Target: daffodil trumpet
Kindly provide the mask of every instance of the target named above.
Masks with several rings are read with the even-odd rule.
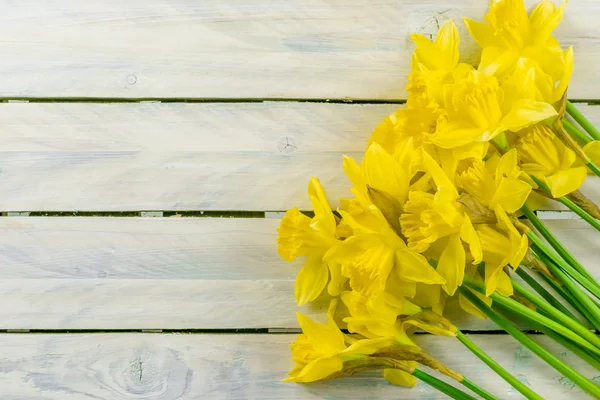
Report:
[[[600,132],[585,116],[574,104],[567,100],[566,109],[568,114],[584,129],[593,140],[600,140]]]
[[[586,392],[596,398],[600,398],[600,388],[577,371],[559,359],[539,344],[535,342],[522,332],[518,328],[502,315],[494,310],[484,302],[466,287],[459,288],[462,295],[466,297],[469,301],[483,313],[523,345],[535,354]]]

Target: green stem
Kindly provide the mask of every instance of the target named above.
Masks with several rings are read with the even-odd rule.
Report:
[[[600,140],[600,133],[590,121],[585,117],[581,111],[574,106],[571,102],[567,101],[566,107],[568,114],[595,140]]]
[[[582,389],[596,398],[600,398],[600,388],[568,365],[563,362],[543,347],[531,339],[504,317],[488,306],[468,289],[460,286],[459,290],[465,297],[483,313],[535,354]]]
[[[460,383],[466,387],[486,400],[499,400],[499,399],[466,378],[463,378],[463,379]]]
[[[559,310],[573,319],[577,320],[574,314],[573,314],[549,292],[539,283],[531,276],[526,272],[525,268],[517,268],[516,271],[517,275],[522,279],[533,289],[540,295],[548,302],[553,306]]]
[[[552,262],[544,252],[539,249],[534,247],[532,250],[537,257],[541,259],[541,261],[545,263],[550,270],[565,286],[568,291],[580,302],[582,307],[592,314],[595,320],[589,322],[593,322],[596,329],[600,329],[600,325],[597,325],[597,321],[600,321],[600,311],[597,306],[596,303],[591,300],[588,295],[584,292],[572,281],[569,278],[565,273]]]
[[[575,354],[592,366],[596,368],[600,368],[600,358],[594,356],[564,337],[550,329],[532,320],[525,318],[531,325],[534,329],[543,333]],[[494,305],[505,315],[514,315],[513,311],[497,303]],[[518,316],[522,318],[524,316]]]
[[[565,196],[556,198],[553,197],[550,188],[542,181],[532,174],[530,174],[531,179],[548,195],[556,200],[560,202],[587,222],[596,229],[600,231],[600,224],[595,218],[582,208],[573,202]]]
[[[562,258],[566,261],[582,275],[600,287],[594,279],[580,263],[575,258],[556,238],[537,216],[534,212],[529,209],[525,204],[521,209],[527,218],[548,242],[559,254]],[[535,235],[531,232],[530,238]],[[536,236],[535,240],[539,240]]]
[[[596,341],[599,339],[591,332],[582,327],[585,332],[583,336],[580,330],[576,332],[549,318],[512,299],[495,292],[489,296],[494,301],[523,316],[547,327],[575,342],[584,348],[600,356],[600,349],[592,344],[589,340],[589,335],[593,336]],[[485,294],[485,287],[470,278],[465,276],[463,285],[480,293]],[[556,310],[557,314],[563,314]]]
[[[586,351],[571,341],[549,329],[538,324],[535,329],[540,331],[550,338],[564,347],[576,355],[597,370],[600,370],[600,360],[596,357]]]
[[[476,400],[475,398],[460,390],[450,385],[445,382],[438,379],[418,369],[415,369],[412,374],[414,376],[424,382],[437,389],[441,392],[456,400]]]
[[[540,273],[541,278],[550,286],[565,300],[577,311],[581,314],[590,325],[595,326],[600,326],[600,320],[596,320],[592,314],[570,293],[564,289],[556,282]]]
[[[563,196],[556,199],[587,222],[593,227],[600,232],[600,222],[579,206],[566,197]]]
[[[569,275],[585,288],[592,293],[598,298],[600,299],[600,287],[596,281],[587,279],[568,263],[562,258],[555,254],[551,249],[546,246],[544,242],[540,239],[531,230],[527,234],[532,241],[534,246],[537,246],[541,251],[545,253],[548,258],[552,260],[554,264]]]
[[[546,314],[552,319],[570,329],[575,333],[592,344],[598,349],[600,349],[600,338],[593,333],[587,328],[574,319],[566,315],[539,297],[530,292],[518,282],[512,279],[511,279],[514,289],[517,293],[525,298]],[[523,307],[530,309],[524,306]]]
[[[543,398],[528,387],[511,374],[487,354],[473,342],[463,333],[459,330],[457,333],[457,339],[466,346],[469,350],[494,371],[503,379],[529,400],[543,400]]]
[[[596,176],[600,177],[600,168],[597,166],[591,161],[586,164],[585,164]]]
[[[576,126],[566,119],[563,119],[562,122],[565,129],[574,139],[580,143],[584,144],[584,145],[592,141],[592,139],[579,130]]]

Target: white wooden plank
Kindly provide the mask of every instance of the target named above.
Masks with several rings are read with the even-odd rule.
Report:
[[[353,1],[297,0],[275,3],[265,0],[210,1],[178,0],[85,1],[59,0],[40,3],[32,0],[4,3],[0,20],[0,74],[11,79],[4,79],[0,89],[0,97],[111,97],[262,98],[402,98],[412,50],[409,33],[435,34],[440,23],[449,18],[456,20],[463,36],[465,60],[476,61],[477,56],[460,20],[464,15],[481,21],[490,2],[482,0],[415,0]],[[595,17],[600,11],[599,4],[594,0],[580,0],[570,4],[563,23],[556,33],[562,44],[575,46],[576,65],[570,94],[576,98],[598,98],[600,93],[593,82],[598,61],[600,29]],[[527,0],[527,5],[531,6],[537,1]]]
[[[422,383],[412,390],[390,385],[377,373],[365,374],[339,380],[309,384],[299,384],[279,382],[293,365],[287,347],[296,335],[177,335],[155,334],[106,334],[52,335],[2,334],[0,338],[0,346],[3,350],[0,359],[0,396],[6,400],[61,399],[85,400],[90,399],[197,399],[202,398],[236,400],[255,399],[430,399],[447,399],[445,395]],[[587,396],[568,380],[546,365],[507,335],[471,335],[472,339],[495,359],[546,399],[583,399]],[[522,399],[520,395],[454,339],[426,335],[417,340],[422,347],[493,394],[503,399]],[[595,381],[599,379],[598,373],[571,354],[562,350],[544,337],[533,337],[570,365]]]
[[[288,103],[221,104],[7,104],[0,106],[0,160],[0,210],[12,211],[59,210],[280,210],[294,206],[309,207],[305,186],[312,175],[320,176],[332,199],[349,194],[348,183],[341,166],[343,152],[359,158],[375,125],[398,106]]]
[[[290,264],[280,260],[276,252],[276,219],[144,218],[92,218],[1,217],[0,222],[0,298],[9,306],[0,308],[0,329],[214,329],[245,328],[297,328],[295,313],[298,309],[293,298],[294,279],[301,263]],[[545,221],[555,234],[594,275],[600,278],[595,253],[600,237],[582,221]],[[494,323],[469,317],[454,304],[448,304],[447,315],[456,325],[466,330],[499,330]],[[324,318],[325,302],[319,302],[314,306],[304,307],[303,311],[320,319]]]
[[[349,195],[349,183],[342,170],[341,155],[348,154],[360,159],[370,133],[381,119],[395,110],[397,105],[359,105],[269,102],[244,104],[185,104],[181,103],[111,104],[0,104],[0,211],[89,211],[236,210],[280,211],[296,205],[306,209],[311,208],[306,193],[306,184],[312,175],[319,177],[324,185],[332,205],[336,206],[338,198]],[[582,191],[600,203],[600,183],[590,178]],[[583,107],[594,122],[600,123],[600,107]]]

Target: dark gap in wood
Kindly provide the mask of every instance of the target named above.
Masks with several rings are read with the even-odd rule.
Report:
[[[30,103],[132,103],[149,102],[172,103],[252,103],[275,102],[325,103],[340,104],[403,104],[407,101],[403,99],[362,99],[340,98],[325,99],[319,98],[154,98],[150,97],[146,98],[115,98],[93,97],[75,97],[53,98],[37,97],[33,98],[27,97],[0,97],[0,101],[4,103],[11,101],[22,101]]]

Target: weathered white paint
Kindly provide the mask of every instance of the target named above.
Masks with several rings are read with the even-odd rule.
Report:
[[[295,335],[208,335],[136,334],[66,334],[58,335],[36,334],[2,334],[0,338],[0,398],[7,399],[31,400],[36,399],[61,400],[65,398],[76,400],[99,399],[113,400],[128,399],[225,399],[229,400],[264,399],[446,399],[445,395],[422,383],[410,389],[389,385],[377,372],[334,381],[305,384],[284,383],[280,381],[293,366],[287,345],[295,339]],[[502,335],[471,335],[472,339],[495,359],[546,399],[585,399],[586,395],[565,378],[538,359],[510,337]],[[522,399],[521,395],[493,373],[455,339],[428,335],[417,338],[421,347],[501,399]],[[564,352],[545,338],[534,335],[533,339],[547,345],[561,359],[595,381],[600,379],[599,373],[568,352]]]
[[[0,223],[0,296],[8,306],[0,308],[0,329],[205,329],[228,328],[297,328],[295,313],[298,309],[293,296],[294,279],[301,263],[286,263],[278,257],[276,250],[277,219],[180,218],[2,217]],[[545,221],[555,234],[594,275],[600,276],[594,251],[600,243],[597,233],[581,220]],[[465,330],[498,329],[493,322],[470,318],[449,301],[447,316],[457,325]],[[303,307],[304,312],[323,320],[327,300],[323,299],[314,306]]]
[[[342,169],[342,154],[348,154],[360,160],[370,134],[379,121],[396,109],[396,105],[360,105],[270,102],[243,104],[184,104],[180,103],[110,104],[71,103],[61,104],[0,104],[0,211],[93,211],[232,210],[256,210],[277,211],[296,206],[306,209],[311,208],[305,188],[312,175],[320,178],[334,207],[340,197],[350,196],[350,184]],[[590,179],[582,191],[600,202],[600,184]],[[595,123],[600,123],[600,107],[582,107]]]
[[[408,36],[413,32],[434,35],[442,22],[451,17],[461,28],[465,61],[477,62],[478,58],[473,41],[468,36],[460,18],[466,16],[482,20],[489,3],[485,0],[387,0],[375,2],[367,0],[294,0],[281,3],[261,0],[220,1],[166,0],[96,1],[58,0],[41,3],[29,0],[3,3],[0,19],[0,75],[4,77],[0,90],[0,97],[87,97],[254,98],[321,98],[388,99],[405,97],[404,86],[413,45]],[[600,96],[597,86],[588,83],[594,79],[600,46],[600,28],[596,22],[600,7],[596,0],[579,0],[570,3],[563,23],[556,33],[563,46],[575,46],[576,61],[571,93],[576,98],[592,99]],[[526,0],[529,7],[536,1]]]

